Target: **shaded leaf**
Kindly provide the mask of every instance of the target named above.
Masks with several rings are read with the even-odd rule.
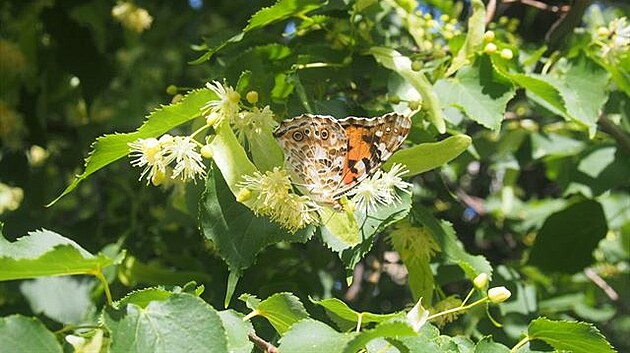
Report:
[[[400,201],[395,202],[391,204],[379,207],[374,214],[356,209],[355,216],[360,227],[359,234],[361,241],[357,246],[345,250],[340,253],[340,257],[348,269],[352,269],[370,250],[375,241],[375,237],[383,231],[388,226],[406,217],[411,208],[411,196],[403,192],[399,192]]]
[[[25,281],[20,284],[20,291],[28,300],[32,311],[37,314],[42,313],[48,317],[61,323],[68,324],[78,324],[85,323],[95,311],[95,307],[91,299],[91,292],[94,286],[94,280],[82,279],[66,276],[63,277],[45,277],[39,278],[29,281]]]
[[[450,262],[458,265],[466,274],[469,279],[473,279],[478,275],[482,273],[487,273],[490,277],[492,273],[492,268],[486,258],[481,255],[472,255],[466,252],[461,243],[457,238],[451,224],[445,221],[439,222],[426,208],[414,203],[414,211],[413,215],[415,220],[430,231],[435,240],[439,245],[441,249],[441,254]]]
[[[571,205],[564,209],[549,216],[545,221],[537,236],[529,257],[529,263],[547,271],[558,271],[568,273],[574,273],[583,269],[594,261],[592,254],[600,240],[604,238],[608,229],[602,206],[595,200],[586,200]]]
[[[312,234],[312,228],[306,228],[292,235],[284,231],[281,227],[265,218],[256,216],[245,206],[237,202],[221,174],[214,170],[209,173],[206,184],[206,188],[200,201],[200,215],[201,229],[205,237],[213,241],[218,253],[227,263],[231,271],[240,272],[250,266],[255,260],[255,255],[267,246],[281,241],[296,242],[303,242],[309,239]],[[236,178],[237,173],[232,173],[232,178]]]
[[[474,353],[509,353],[510,349],[502,344],[494,342],[491,337],[485,337],[479,341],[475,347]]]
[[[49,353],[62,353],[62,346],[57,341],[54,334],[47,329],[37,318],[28,318],[21,315],[13,315],[6,317],[0,318],[0,350],[11,349],[5,352],[26,352]]]

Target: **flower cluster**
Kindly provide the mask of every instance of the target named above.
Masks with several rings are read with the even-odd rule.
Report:
[[[119,2],[112,10],[112,16],[126,28],[137,33],[142,33],[151,26],[153,19],[148,12],[148,11],[129,2]]]
[[[602,57],[611,60],[613,60],[621,55],[626,54],[630,48],[630,24],[626,23],[628,18],[624,17],[613,19],[607,26],[600,26],[593,35],[593,39],[595,44],[601,47],[600,53]]]
[[[220,120],[226,119],[235,130],[240,142],[244,141],[246,136],[249,141],[259,136],[264,132],[270,133],[277,124],[273,117],[273,113],[268,105],[261,109],[255,106],[249,107],[240,106],[241,96],[230,86],[213,80],[211,83],[207,83],[206,87],[213,91],[218,97],[218,99],[210,101],[202,107],[202,114],[209,116],[208,120],[213,120],[215,124]],[[258,93],[255,91],[249,91],[246,96],[246,101],[253,105],[258,101]]]
[[[353,189],[348,192],[347,194],[355,204],[359,210],[375,211],[378,205],[388,205],[400,201],[398,191],[410,193],[411,184],[402,180],[402,176],[408,172],[402,164],[394,164],[389,172],[378,171],[368,179],[363,181]]]
[[[204,177],[206,173],[201,154],[197,150],[199,143],[193,140],[191,136],[173,136],[166,134],[158,139],[154,138],[140,139],[130,143],[129,142],[131,162],[132,166],[143,168],[139,181],[146,177],[147,182],[157,186],[163,183],[170,172],[171,179],[179,179],[185,182],[189,180],[195,181],[197,177]]]
[[[458,26],[457,19],[451,18],[447,15],[443,15],[438,18],[434,18],[430,13],[422,13],[422,11],[416,10],[403,6],[397,6],[396,11],[397,15],[402,19],[405,26],[416,43],[419,52],[437,56],[444,55],[447,44],[447,41],[456,36],[463,32]]]
[[[298,195],[292,192],[292,184],[286,171],[277,167],[270,171],[263,173],[257,171],[250,175],[245,175],[239,185],[245,190],[251,191],[253,195],[246,193],[246,195],[254,197],[250,205],[255,214],[267,216],[273,221],[278,223],[284,228],[293,233],[309,224],[317,223],[318,219],[317,211],[320,207],[312,201],[309,197]]]

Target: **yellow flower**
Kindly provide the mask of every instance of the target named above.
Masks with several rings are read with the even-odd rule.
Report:
[[[279,224],[290,232],[293,233],[309,224],[313,224],[318,222],[318,218],[317,211],[320,207],[308,197],[298,195],[292,192],[292,184],[286,171],[277,167],[272,170],[264,173],[257,171],[250,175],[245,175],[239,186],[243,188],[239,194],[240,195],[246,190],[250,190],[254,195],[249,206],[255,214],[267,216],[273,221]]]
[[[202,111],[204,114],[217,113],[222,117],[231,120],[236,116],[239,110],[240,95],[230,86],[226,84],[222,84],[217,81],[213,81],[210,83],[206,83],[206,87],[213,91],[218,97],[218,99],[210,101],[202,107]]]

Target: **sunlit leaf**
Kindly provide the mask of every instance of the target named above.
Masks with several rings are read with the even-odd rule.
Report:
[[[599,352],[599,353],[616,352],[613,348],[596,327],[591,324],[583,322],[553,321],[546,318],[539,318],[532,321],[528,328],[528,335],[531,340],[540,340],[544,341],[559,351],[570,351],[576,353],[584,353]]]
[[[111,342],[109,351],[113,353],[122,352],[129,353],[154,352],[158,353],[177,352],[228,352],[228,345],[226,333],[219,315],[213,308],[198,297],[186,293],[178,294],[174,293],[165,299],[151,301],[144,308],[132,303],[121,305],[118,309],[107,307],[103,314],[103,321],[109,332]]]
[[[99,272],[103,268],[113,264],[113,260],[101,254],[95,256],[89,253],[73,241],[51,231],[45,230],[30,232],[29,236],[21,237],[12,243],[7,241],[4,237],[0,236],[0,276],[0,280],[9,280],[33,278],[43,276],[52,276],[82,274],[91,274]]]
[[[400,318],[404,318],[404,314],[400,313],[384,314],[376,314],[368,312],[358,312],[350,308],[347,304],[340,300],[335,298],[327,298],[329,299],[315,300],[311,299],[312,302],[325,308],[327,314],[342,331],[346,331],[356,327],[359,320],[361,321],[362,326],[372,323],[380,323],[397,317]]]

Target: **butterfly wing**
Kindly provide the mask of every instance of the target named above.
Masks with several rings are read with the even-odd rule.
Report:
[[[346,159],[348,142],[344,128],[333,118],[329,116],[325,116],[305,114],[282,122],[278,128],[274,131],[274,135],[284,151],[286,164],[298,182],[316,202],[334,204],[333,195],[342,181],[342,176]]]
[[[390,113],[379,117],[369,118],[348,117],[337,121],[344,128],[348,143],[348,148],[346,160],[344,164],[341,183],[338,187],[333,198],[338,199],[345,193],[372,174],[399,148],[408,135],[411,125],[411,117],[395,113]]]

